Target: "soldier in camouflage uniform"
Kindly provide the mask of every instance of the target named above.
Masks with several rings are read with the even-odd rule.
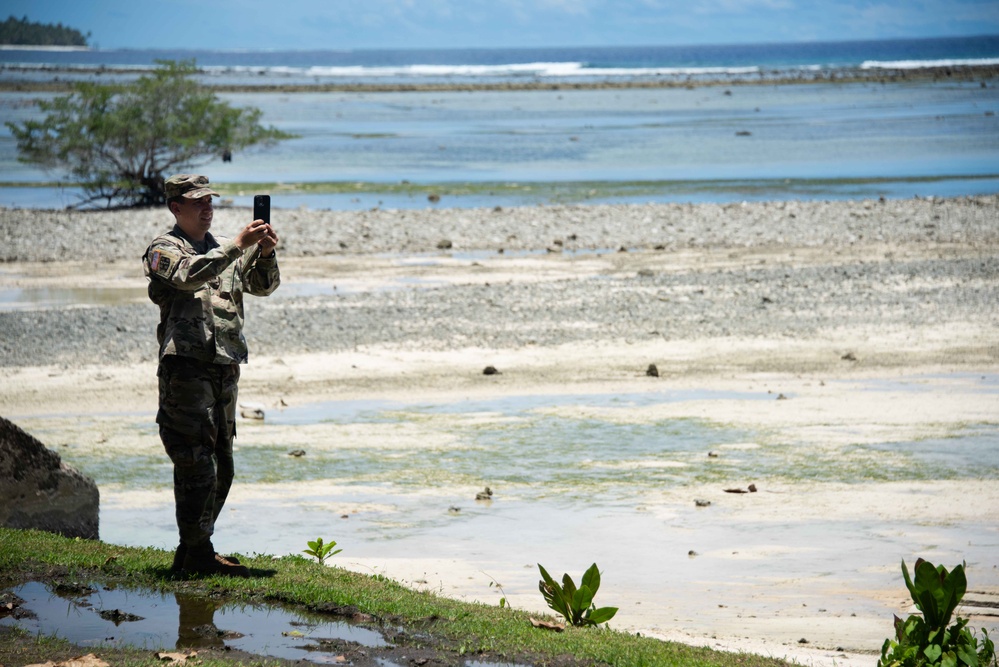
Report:
[[[275,249],[279,239],[271,227],[262,220],[254,220],[230,240],[210,234],[215,195],[206,176],[183,174],[170,177],[165,184],[167,203],[176,223],[172,230],[155,238],[142,257],[150,299],[159,306],[161,316],[157,331],[159,346],[159,407],[157,415],[161,440],[174,466],[174,489],[180,541],[174,560],[174,569],[195,573],[221,573],[248,577],[248,570],[236,560],[216,554],[211,541],[216,520],[226,500],[234,474],[232,443],[236,433],[235,421],[239,364],[247,361],[247,347],[243,333],[243,292],[264,297],[276,289],[280,281]]]

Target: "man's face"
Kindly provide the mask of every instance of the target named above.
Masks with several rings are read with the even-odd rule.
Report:
[[[212,195],[207,195],[197,199],[183,198],[171,204],[171,209],[175,216],[177,223],[186,234],[193,239],[199,241],[203,239],[206,232],[210,229],[213,217],[213,208]]]

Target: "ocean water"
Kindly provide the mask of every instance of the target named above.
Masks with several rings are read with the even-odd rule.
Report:
[[[896,68],[911,69],[929,66],[999,63],[999,35],[977,37],[869,41],[766,44],[506,49],[337,50],[236,50],[224,51],[200,50],[0,49],[0,80],[17,70],[21,76],[34,70],[42,79],[61,69],[63,75],[74,69],[102,68],[105,77],[116,72],[148,68],[160,59],[195,60],[208,76],[250,83],[272,83],[276,80],[360,82],[459,80],[592,79],[687,76],[707,78],[801,70],[823,70]]]
[[[233,105],[261,108],[264,122],[297,135],[295,139],[237,154],[231,163],[213,161],[190,166],[221,182],[248,184],[246,191],[229,193],[235,205],[247,205],[257,184],[329,184],[304,192],[288,189],[273,193],[275,207],[342,208],[523,205],[566,202],[727,201],[774,199],[831,199],[989,194],[999,190],[999,80],[776,84],[776,77],[889,68],[909,69],[966,64],[999,64],[999,36],[978,38],[776,45],[515,50],[333,51],[70,51],[0,50],[0,83],[54,78],[116,80],[134,77],[160,59],[196,59],[206,82],[249,86],[248,92],[219,94]],[[0,205],[56,209],[79,201],[76,188],[24,187],[56,180],[61,174],[20,163],[10,130],[0,126]],[[715,83],[707,86],[515,90],[401,90],[402,86],[431,83],[644,81],[649,79]],[[32,100],[53,94],[1,92],[0,121],[19,122],[40,116]],[[382,83],[391,89],[377,92],[321,91],[317,85]],[[253,91],[253,84],[294,84],[304,86],[297,92]]]

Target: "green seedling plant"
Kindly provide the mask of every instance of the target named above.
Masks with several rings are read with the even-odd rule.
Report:
[[[489,586],[490,588],[494,587],[500,592],[501,596],[499,600],[499,608],[507,608],[508,604],[506,596],[505,591],[500,583],[494,578],[483,571],[483,573],[491,579]]]
[[[307,541],[308,548],[302,552],[316,558],[321,566],[324,563],[325,559],[341,552],[343,549],[337,549],[333,551],[337,544],[336,540],[332,540],[326,544],[320,536],[314,541]]]
[[[955,567],[949,573],[944,566],[935,566],[921,558],[916,561],[912,578],[903,559],[902,570],[906,585],[915,604],[922,616],[914,614],[903,620],[896,615],[894,620],[896,639],[885,639],[877,667],[997,667],[994,645],[986,630],[982,629],[983,637],[980,644],[973,630],[966,627],[969,621],[960,617],[951,625],[951,617],[968,588],[963,564]]]
[[[563,574],[562,585],[558,584],[540,564],[538,565],[542,578],[539,582],[539,589],[549,607],[564,617],[571,626],[596,626],[612,619],[619,609],[615,607],[606,607],[598,608],[592,603],[600,585],[600,575],[595,562],[584,574],[578,589],[569,574]]]

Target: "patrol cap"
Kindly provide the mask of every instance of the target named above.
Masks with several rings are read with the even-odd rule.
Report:
[[[168,200],[181,196],[191,199],[198,199],[207,195],[220,196],[218,193],[209,187],[209,180],[207,176],[190,174],[178,174],[171,177],[165,181],[164,188],[164,194]]]

